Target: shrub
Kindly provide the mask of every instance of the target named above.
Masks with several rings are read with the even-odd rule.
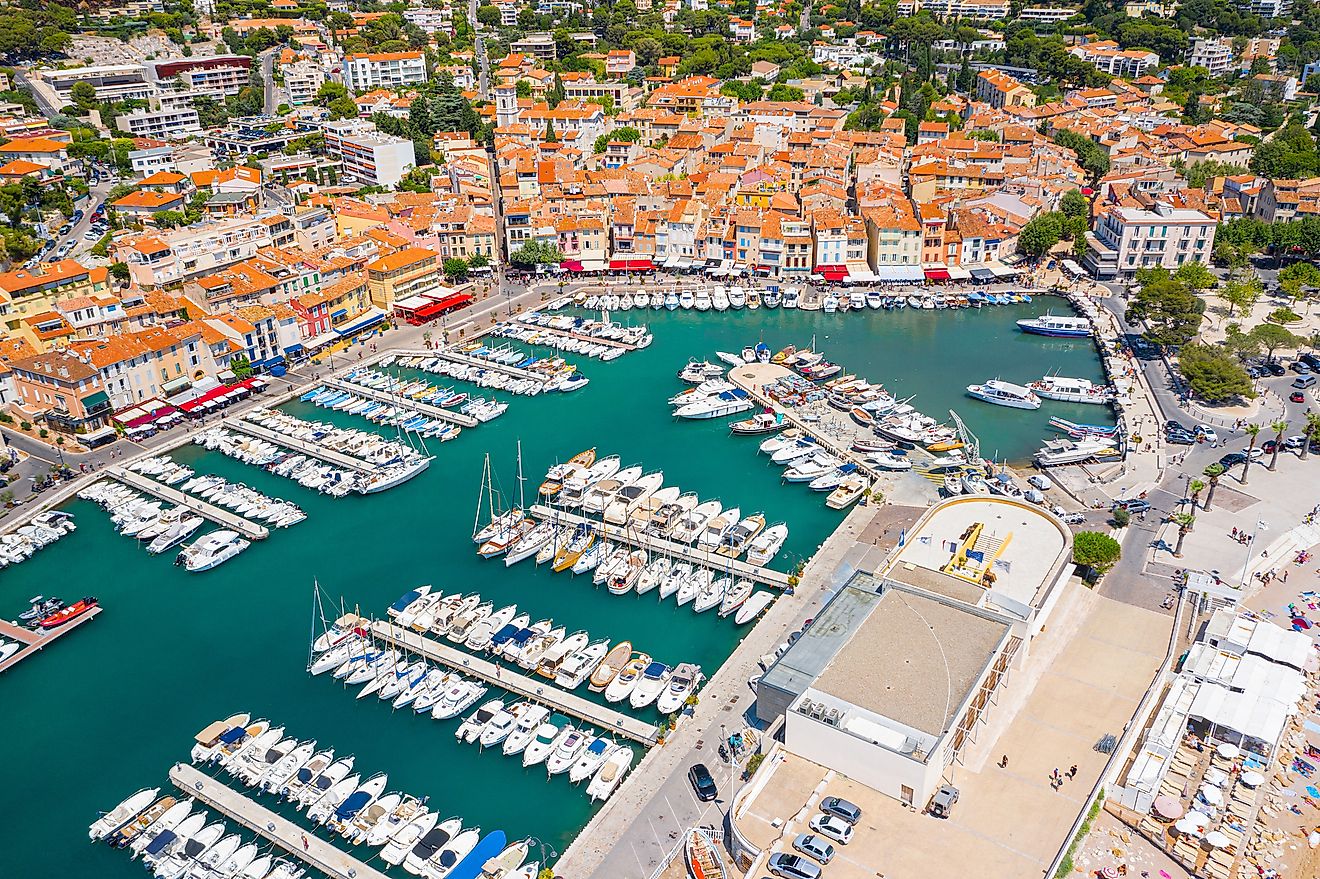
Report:
[[[25,420],[20,423],[20,429],[24,431],[30,431],[32,427],[31,423]]]
[[[46,428],[41,428],[38,432],[40,438],[44,439],[49,436],[49,432]]]

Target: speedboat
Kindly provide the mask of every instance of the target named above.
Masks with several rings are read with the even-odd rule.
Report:
[[[765,527],[765,518],[763,514],[758,513],[743,519],[722,536],[716,554],[731,558],[735,558],[743,553],[749,544]]]
[[[670,538],[679,543],[690,544],[699,537],[711,519],[719,515],[722,509],[722,503],[716,499],[699,504],[690,511],[682,516],[671,531]]]
[[[624,640],[614,645],[600,663],[590,674],[589,688],[590,692],[601,692],[612,682],[629,660],[633,652],[632,641]]]
[[[694,420],[722,417],[746,411],[754,407],[754,403],[746,391],[739,388],[729,390],[682,405],[674,413],[675,417]]]
[[[632,749],[626,746],[621,746],[606,759],[589,784],[587,792],[593,802],[608,799],[619,785],[635,759]]]
[[[222,529],[210,533],[183,549],[176,558],[175,565],[183,565],[188,572],[200,572],[213,569],[241,553],[250,546],[250,542],[234,531]]]
[[[411,848],[400,846],[385,849],[389,852],[389,858],[382,852],[382,859],[393,865],[398,865],[401,861],[405,870],[412,875],[421,876],[426,865],[445,848],[454,837],[460,834],[462,824],[460,818],[452,818],[436,826],[435,822],[431,822],[432,826],[415,841]]]
[[[588,736],[583,732],[569,727],[560,735],[545,762],[548,774],[553,775],[564,773],[570,769],[581,752],[588,745]]]
[[[508,734],[501,745],[501,749],[504,755],[509,756],[520,754],[535,737],[540,728],[550,716],[549,709],[544,706],[530,703],[518,714],[515,726]]]
[[[741,510],[737,506],[710,518],[700,533],[697,542],[698,549],[709,551],[714,551],[721,545],[724,535],[740,522]]]
[[[659,662],[650,662],[643,671],[641,677],[631,689],[629,693],[629,703],[635,709],[643,708],[653,703],[664,690],[668,684],[673,672],[669,666]]]
[[[1044,399],[1075,403],[1108,404],[1113,398],[1112,388],[1097,385],[1086,379],[1055,376],[1046,376],[1039,380],[1029,383],[1028,387],[1038,396]]]
[[[562,728],[547,720],[538,726],[531,739],[523,749],[522,763],[525,769],[545,761],[558,744],[561,739],[575,730],[570,724]]]
[[[742,625],[747,623],[754,619],[774,601],[774,594],[767,591],[757,591],[747,600],[737,612],[735,618],[735,624]]]
[[[569,782],[578,783],[588,778],[592,777],[609,756],[620,746],[611,743],[602,737],[596,737],[589,742],[569,769]]]
[[[656,708],[661,714],[668,715],[681,710],[702,679],[701,666],[690,663],[680,663],[673,671],[664,690],[656,699]]]
[[[111,810],[102,814],[89,828],[89,838],[94,841],[104,838],[135,817],[156,800],[160,787],[141,790],[126,798]]]
[[[486,726],[497,715],[504,710],[505,704],[502,699],[493,699],[484,704],[463,721],[455,731],[455,736],[459,741],[471,743],[478,740]]]
[[[1022,409],[1039,409],[1042,401],[1030,388],[996,379],[987,381],[978,385],[969,385],[966,390],[969,396],[1000,406]]]
[[[651,663],[650,655],[638,652],[632,658],[605,689],[605,698],[607,702],[618,702],[629,696],[644,671]]]
[[[590,643],[565,658],[556,671],[554,679],[557,685],[570,690],[580,686],[602,661],[608,652],[609,643],[608,639],[601,639]]]
[[[782,547],[788,536],[788,526],[784,523],[779,523],[764,530],[747,544],[747,560],[750,564],[760,567],[767,565],[775,556]]]

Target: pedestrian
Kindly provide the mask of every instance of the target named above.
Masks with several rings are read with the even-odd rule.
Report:
[[[1058,768],[1054,768],[1051,775],[1051,779],[1058,779],[1061,777]]]
[[[1067,773],[1069,778],[1074,778],[1077,774],[1078,770],[1078,766],[1074,763],[1070,768]]]
[[[1288,571],[1285,569],[1282,574],[1281,578],[1282,582],[1286,583],[1288,578]]]
[[[309,850],[309,840],[304,832],[301,837],[301,841],[305,852]]]
[[[1001,756],[1001,760],[999,763],[1000,768],[1007,768],[1009,762],[1009,758],[1007,754]]]

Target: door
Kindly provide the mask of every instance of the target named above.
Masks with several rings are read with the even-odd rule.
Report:
[[[901,788],[901,799],[904,804],[908,806],[912,806],[914,797],[914,789],[904,784]]]

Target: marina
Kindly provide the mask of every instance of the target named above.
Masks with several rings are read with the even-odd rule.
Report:
[[[236,418],[225,421],[225,426],[234,430],[292,450],[335,466],[365,474],[373,472],[374,468],[358,458],[335,451],[315,443],[288,436],[255,424],[243,418]]]
[[[663,471],[667,481],[783,518],[791,533],[774,565],[792,571],[838,526],[839,515],[802,487],[782,484],[782,470],[755,451],[763,437],[730,435],[729,422],[751,415],[677,422],[662,401],[677,390],[673,372],[692,358],[733,350],[761,337],[775,349],[816,336],[829,355],[931,413],[966,407],[964,386],[1002,371],[1005,379],[1023,383],[1053,373],[1103,381],[1092,342],[1029,337],[1016,331],[1013,320],[1047,310],[1011,304],[995,309],[868,311],[841,319],[815,311],[646,312],[645,320],[656,335],[651,346],[595,367],[584,392],[524,397],[471,441],[445,445],[443,461],[391,491],[388,506],[369,496],[337,499],[200,444],[187,443],[170,453],[179,464],[295,502],[309,518],[279,538],[279,552],[246,552],[192,583],[181,569],[155,563],[87,502],[73,499],[62,507],[78,517],[78,530],[2,574],[10,585],[0,613],[16,615],[22,598],[49,590],[49,582],[85,581],[116,612],[30,667],[5,676],[6,698],[27,707],[42,723],[13,726],[0,748],[8,760],[46,751],[118,754],[96,774],[53,763],[44,769],[50,784],[24,792],[0,793],[14,835],[30,843],[9,851],[18,871],[126,879],[143,875],[139,866],[106,847],[71,849],[68,838],[160,768],[150,755],[168,737],[190,736],[210,720],[216,702],[299,719],[333,718],[335,743],[368,765],[391,766],[401,789],[462,792],[462,812],[475,823],[507,828],[511,836],[534,835],[562,852],[597,808],[580,791],[528,775],[517,760],[487,759],[427,723],[393,722],[377,711],[346,711],[344,691],[306,676],[307,587],[314,576],[328,592],[351,595],[368,607],[387,607],[406,583],[479,584],[484,599],[616,637],[651,642],[662,632],[665,661],[689,660],[713,675],[748,630],[672,602],[624,600],[601,589],[571,587],[544,565],[499,566],[473,553],[471,499],[488,451],[503,486],[512,487],[516,443],[520,439],[528,473],[537,475],[568,452],[596,446]],[[988,458],[1028,461],[1053,416],[1095,423],[1102,407],[1062,403],[1034,413],[984,405],[965,413]],[[397,430],[298,400],[296,394],[278,410],[296,418],[364,429],[393,440]],[[191,646],[162,654],[163,637],[139,637],[131,621],[151,618],[170,608],[169,642]],[[178,693],[169,712],[157,712],[148,691],[124,686],[128,668],[152,669],[151,693]],[[266,431],[271,444],[303,454],[333,450]],[[921,368],[922,353],[935,343],[945,355],[938,368]],[[883,477],[896,485],[927,481],[900,473]],[[62,682],[77,683],[79,698],[71,701]],[[154,717],[148,732],[128,716]],[[232,609],[239,609],[245,624],[235,627]],[[410,752],[427,759],[399,760]]]
[[[371,633],[384,641],[464,673],[472,675],[516,695],[553,706],[556,710],[645,745],[654,745],[660,731],[658,727],[578,696],[550,683],[519,675],[496,664],[387,621],[378,620],[371,623]]]
[[[396,395],[373,389],[346,379],[333,379],[323,382],[326,386],[336,388],[367,399],[417,412],[430,418],[450,423],[465,428],[475,427],[479,422],[473,417],[414,400],[402,400]]]
[[[263,540],[269,536],[268,529],[241,516],[213,505],[123,467],[113,467],[106,470],[107,476],[131,488],[189,510],[206,519],[233,530],[252,540]]]

